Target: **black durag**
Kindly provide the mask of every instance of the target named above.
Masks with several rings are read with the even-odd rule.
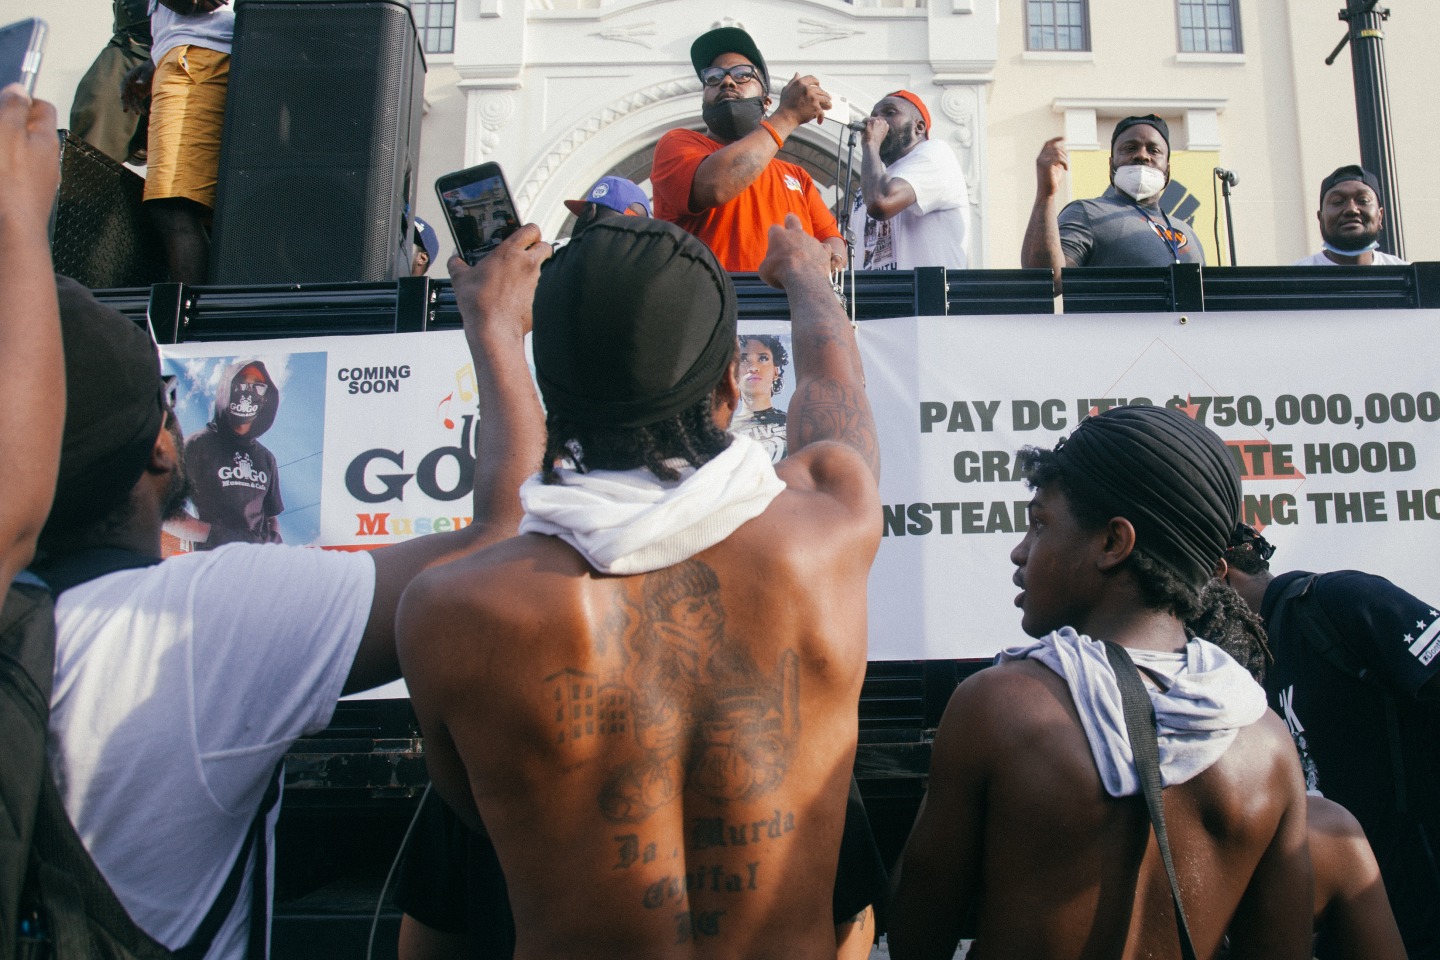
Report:
[[[1122,406],[1089,418],[1055,448],[1067,483],[1074,492],[1102,509],[1107,516],[1124,516],[1136,528],[1137,544],[1189,584],[1199,584],[1210,577],[1240,516],[1241,488],[1239,472],[1225,444],[1212,432],[1178,411],[1152,406]]]
[[[647,426],[674,416],[709,395],[735,360],[737,302],[731,281],[704,243],[670,223],[637,217],[614,217],[593,222],[544,266],[534,299],[533,348],[536,375],[547,410],[578,424],[632,428]]]

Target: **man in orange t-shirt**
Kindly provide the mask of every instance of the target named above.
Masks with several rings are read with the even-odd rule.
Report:
[[[657,145],[651,174],[656,218],[672,222],[706,242],[726,271],[755,271],[766,253],[768,229],[794,212],[808,231],[830,250],[832,271],[845,267],[847,250],[834,217],[822,201],[809,175],[800,166],[775,158],[788,136],[803,123],[822,119],[832,101],[814,76],[795,76],[782,90],[780,105],[767,119],[765,111],[770,104],[768,67],[748,32],[736,27],[721,27],[701,35],[691,46],[691,61],[704,86],[702,114],[709,134],[683,129],[666,132]]]

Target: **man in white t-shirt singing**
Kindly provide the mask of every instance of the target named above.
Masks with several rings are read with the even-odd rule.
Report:
[[[965,176],[952,149],[945,142],[929,139],[932,126],[928,109],[917,95],[901,89],[879,100],[866,122],[862,143],[861,189],[855,196],[850,219],[855,269],[891,270],[930,266],[964,269],[968,264],[969,204]]]

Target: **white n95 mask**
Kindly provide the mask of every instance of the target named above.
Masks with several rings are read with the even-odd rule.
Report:
[[[1156,196],[1163,190],[1166,184],[1166,175],[1160,170],[1149,165],[1137,164],[1116,168],[1114,175],[1114,185],[1119,190],[1139,201],[1144,201]]]

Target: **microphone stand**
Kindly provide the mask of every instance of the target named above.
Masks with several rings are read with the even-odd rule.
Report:
[[[1236,265],[1235,254],[1235,239],[1231,203],[1231,181],[1229,177],[1217,175],[1221,182],[1221,189],[1224,202],[1227,231],[1230,254],[1230,263],[1232,267]]]
[[[835,211],[836,219],[847,245],[849,264],[847,271],[850,281],[850,292],[847,305],[851,321],[855,323],[855,240],[849,214],[852,200],[850,189],[854,166],[854,152],[859,134],[855,128],[847,125],[844,129],[849,133],[848,142],[842,132],[837,140],[836,173],[836,192]],[[843,277],[839,287],[843,290]]]

